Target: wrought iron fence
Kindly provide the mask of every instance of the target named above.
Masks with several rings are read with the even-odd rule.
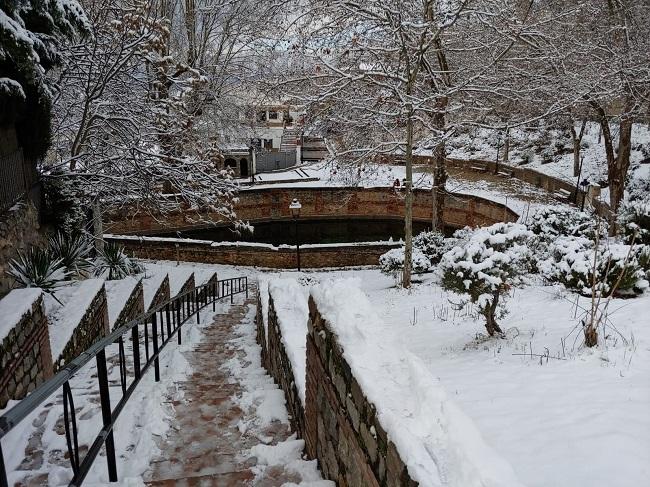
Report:
[[[66,441],[73,477],[68,486],[78,486],[82,484],[103,446],[105,447],[109,481],[116,482],[118,478],[113,429],[118,418],[146,371],[153,367],[155,382],[160,380],[159,356],[163,348],[176,336],[180,345],[182,325],[195,315],[200,324],[200,311],[211,303],[215,312],[217,300],[229,297],[231,304],[235,295],[243,293],[248,297],[248,277],[237,277],[213,282],[196,287],[165,302],[141,316],[117,329],[93,345],[69,363],[53,377],[38,387],[28,396],[0,417],[0,487],[8,487],[8,481],[1,443],[2,438],[46,401],[61,389],[63,397],[63,411]],[[102,427],[82,459],[78,439],[78,425],[70,381],[92,359],[96,359],[96,375],[101,409]],[[119,383],[122,395],[115,406],[111,407],[106,349],[116,344],[119,350],[108,359],[116,359],[119,366]],[[132,377],[129,377],[126,353],[130,334]]]
[[[0,156],[0,213],[4,213],[23,196],[30,192],[37,180],[37,176],[34,168],[28,166],[23,156],[22,149],[9,154]]]

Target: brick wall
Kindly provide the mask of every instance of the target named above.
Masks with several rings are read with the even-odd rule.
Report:
[[[23,398],[40,384],[53,375],[53,369],[47,322],[43,302],[43,298],[41,293],[0,344],[0,409],[4,408],[10,399],[18,400]],[[21,295],[27,290],[14,290],[3,299],[15,300],[21,299]]]
[[[263,364],[283,390],[292,416],[292,427],[305,441],[306,454],[310,458],[316,458],[325,478],[335,481],[339,487],[394,487],[398,486],[413,487],[419,485],[410,478],[407,469],[394,444],[389,439],[377,416],[375,407],[367,398],[345,359],[336,337],[318,311],[313,300],[309,300],[310,313],[307,339],[306,376],[306,396],[304,412],[297,393],[293,372],[283,345],[271,296],[269,296],[268,327],[268,337],[265,338],[261,314],[262,305],[258,294],[257,339],[262,348]]]
[[[257,221],[291,220],[289,205],[293,198],[298,198],[302,204],[301,218],[349,218],[402,219],[404,215],[403,195],[391,188],[324,188],[273,188],[244,190],[239,193],[239,201],[235,208],[238,217],[253,224]],[[448,226],[457,227],[487,225],[502,221],[516,221],[518,215],[501,204],[476,196],[457,193],[447,197],[443,219]],[[122,212],[108,215],[104,226],[107,233],[149,235],[200,228],[196,223],[196,215],[191,212],[173,212],[156,218],[147,214],[130,215],[126,209]],[[432,206],[431,192],[426,190],[414,190],[413,218],[417,221],[430,222],[432,218]],[[204,218],[216,221],[223,220],[219,215],[206,213]],[[176,260],[176,255],[170,252],[170,259]]]
[[[108,308],[105,287],[102,285],[101,289],[96,294],[63,350],[60,356],[55,359],[54,368],[55,373],[67,363],[76,357],[102,337],[106,336],[110,332],[109,327]]]
[[[178,258],[183,261],[215,264],[242,265],[273,268],[297,268],[296,249],[291,247],[272,247],[264,244],[228,245],[212,246],[210,242],[185,240],[176,242],[169,239],[146,238],[140,239],[131,237],[107,236],[106,240],[123,246],[129,255],[140,258],[162,260],[174,260]],[[401,246],[396,243],[392,245],[343,245],[334,247],[328,246],[306,246],[300,248],[301,266],[305,268],[340,267],[347,266],[377,265],[381,255],[389,250]]]
[[[298,433],[298,437],[303,437],[305,429],[305,413],[294,378],[294,374],[292,366],[282,341],[282,333],[279,324],[272,297],[269,294],[268,327],[267,345],[265,354],[266,358],[266,367],[270,374],[280,386],[284,392],[293,430]]]
[[[143,285],[141,281],[136,284],[136,285],[115,322],[113,329],[115,329],[133,320],[144,313],[144,302]]]

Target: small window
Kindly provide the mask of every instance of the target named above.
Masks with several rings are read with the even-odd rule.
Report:
[[[269,120],[277,120],[278,118],[278,112],[273,110],[274,111],[269,111]]]

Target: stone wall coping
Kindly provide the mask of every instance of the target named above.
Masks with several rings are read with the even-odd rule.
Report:
[[[31,312],[33,306],[38,300],[42,296],[43,292],[40,288],[26,288],[22,289],[13,289],[10,293],[0,300],[0,343],[8,336],[11,331],[27,314]]]

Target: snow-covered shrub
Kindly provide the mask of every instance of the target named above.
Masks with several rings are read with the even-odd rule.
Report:
[[[593,290],[599,295],[607,296],[613,293],[620,295],[632,295],[641,293],[648,285],[645,272],[640,262],[647,262],[648,257],[643,247],[635,247],[631,249],[629,245],[619,244],[600,245],[597,249],[595,242],[583,237],[576,237],[566,236],[557,238],[549,247],[549,257],[539,262],[538,266],[541,276],[552,282],[557,282],[584,295],[591,295]]]
[[[14,278],[19,287],[37,287],[42,289],[47,292],[51,292],[56,288],[67,278],[68,274],[63,265],[61,259],[56,258],[46,249],[32,247],[25,253],[19,252],[18,257],[10,262],[9,267],[8,274]]]
[[[498,311],[505,312],[502,299],[509,291],[511,287],[519,282],[519,277],[527,271],[527,263],[532,258],[527,243],[534,235],[524,225],[513,223],[498,223],[489,227],[477,229],[468,242],[461,246],[456,246],[445,254],[440,263],[441,280],[443,288],[468,296],[472,302],[477,304],[479,310],[486,320],[486,328],[490,336],[503,332],[496,321]]]
[[[77,232],[67,235],[58,231],[55,235],[50,237],[48,243],[48,248],[55,259],[61,260],[63,266],[70,275],[82,275],[89,271],[93,265],[90,256],[93,247],[89,238],[82,234]]]
[[[628,194],[628,201],[646,201],[650,196],[650,178],[632,178],[626,186],[626,190]]]
[[[442,233],[431,231],[425,231],[417,235],[413,240],[413,247],[421,252],[427,257],[432,265],[436,265],[440,262],[442,255],[452,248],[455,243],[455,239],[446,238]]]
[[[111,243],[106,243],[104,249],[100,251],[96,261],[96,275],[103,276],[108,280],[113,280],[122,279],[130,275],[136,274],[143,271],[142,267],[138,264],[130,259],[124,252],[124,248],[118,245]]]
[[[59,229],[64,233],[71,234],[82,230],[87,219],[86,210],[87,206],[84,202],[87,198],[73,182],[74,178],[61,177],[45,178],[43,185],[43,190],[45,206],[43,212],[44,219],[52,223],[54,227]]]
[[[520,157],[521,159],[519,164],[522,165],[528,164],[532,162],[533,160],[533,153],[529,151],[524,151],[526,152],[521,153]]]
[[[618,221],[626,243],[644,244],[646,245],[650,244],[650,200],[646,194],[646,199],[639,201],[629,201],[625,202],[620,206],[618,216]]]
[[[607,225],[604,221],[600,221],[595,217],[585,212],[578,211],[574,208],[559,206],[546,206],[539,209],[532,214],[527,223],[528,228],[543,241],[551,241],[560,236],[571,236],[582,237],[593,239],[599,234],[603,237],[607,232]]]
[[[402,248],[392,249],[380,256],[379,262],[382,273],[398,278],[403,270],[405,258],[405,250],[403,246]],[[412,256],[412,270],[415,274],[427,272],[430,267],[430,260],[418,249],[413,247]]]
[[[542,151],[541,156],[541,160],[542,164],[548,164],[554,162],[554,155],[552,149],[548,148]]]

